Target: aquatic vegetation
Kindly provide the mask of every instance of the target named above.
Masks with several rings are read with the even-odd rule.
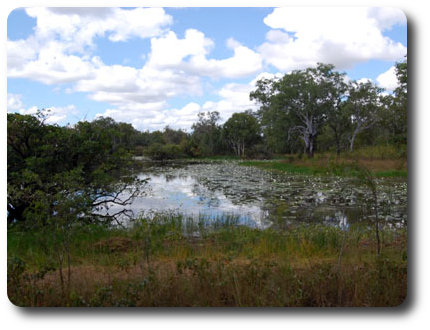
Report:
[[[230,161],[206,161],[190,163],[185,162],[143,167],[140,177],[149,179],[145,195],[137,197],[129,207],[137,215],[147,216],[152,212],[176,212],[195,219],[203,217],[210,221],[227,215],[237,217],[239,222],[262,228],[270,226],[283,227],[296,222],[312,222],[339,225],[338,212],[342,212],[345,223],[372,221],[373,195],[367,188],[357,183],[356,177],[340,176],[313,176],[265,170],[250,166],[241,166],[241,163]],[[402,178],[374,178],[378,188],[378,204],[379,216],[389,226],[405,226],[407,222],[407,182]]]

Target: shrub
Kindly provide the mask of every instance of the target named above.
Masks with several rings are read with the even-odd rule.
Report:
[[[172,144],[168,144],[164,145],[159,143],[154,143],[156,144],[153,144],[146,150],[145,155],[149,157],[153,160],[159,160],[161,161],[181,158],[185,156],[183,151],[181,147],[178,145]]]
[[[271,152],[265,144],[256,144],[251,147],[247,150],[246,155],[247,158],[256,159],[271,159],[273,158],[273,154]]]

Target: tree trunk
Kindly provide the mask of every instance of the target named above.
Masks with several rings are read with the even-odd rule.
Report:
[[[312,115],[311,117],[307,117],[305,123],[306,121],[304,132],[304,138],[306,147],[306,151],[309,157],[313,158],[315,147],[317,132],[314,121]]]
[[[303,137],[303,138],[305,145],[305,152],[308,156],[310,153],[310,137],[306,132]]]
[[[340,137],[338,131],[335,127],[332,126],[333,131],[334,131],[336,147],[336,151],[337,155],[340,155],[340,149],[341,151],[340,142]]]
[[[353,149],[355,140],[358,133],[358,129],[354,130],[353,134],[350,140],[350,150],[352,153]]]
[[[64,297],[65,293],[64,286],[63,266],[63,262],[64,256],[62,251],[59,251],[58,254],[58,261],[59,273],[61,289],[62,296]]]
[[[305,135],[305,142],[306,152],[308,156],[308,157],[313,158],[314,154],[315,144],[315,136],[313,135]]]
[[[314,154],[314,139],[312,136],[310,140],[309,149],[308,156],[311,158],[313,158]]]

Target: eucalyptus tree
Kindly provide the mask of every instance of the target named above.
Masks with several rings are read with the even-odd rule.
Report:
[[[257,82],[257,89],[250,94],[250,98],[256,100],[261,104],[260,111],[261,118],[263,123],[268,123],[273,127],[280,126],[276,121],[282,121],[289,141],[293,133],[297,133],[304,142],[304,149],[309,157],[313,157],[316,145],[316,141],[322,125],[326,122],[329,115],[334,109],[339,107],[341,102],[341,91],[340,87],[343,79],[343,74],[336,72],[333,65],[318,63],[315,68],[309,68],[302,70],[297,70],[285,75],[280,79],[264,80]]]
[[[382,103],[380,93],[383,91],[370,82],[361,82],[353,81],[349,83],[348,92],[348,98],[345,105],[351,121],[352,129],[350,133],[349,142],[350,143],[349,147],[350,151],[353,151],[355,141],[359,133],[372,127],[377,122]]]
[[[408,90],[407,86],[408,82],[407,73],[407,57],[404,62],[400,62],[396,64],[396,75],[398,82],[398,87],[394,90],[395,96],[396,122],[398,123],[397,130],[397,134],[399,137],[400,142],[406,144],[407,142],[407,117],[408,95]]]
[[[395,90],[396,95],[401,98],[404,102],[404,105],[406,105],[407,99],[407,85],[408,81],[407,74],[407,58],[405,55],[405,61],[396,63],[396,75],[398,82],[398,86]]]
[[[394,94],[392,97],[392,102],[388,108],[389,112],[389,116],[390,120],[389,123],[393,133],[394,140],[393,142],[397,144],[407,144],[407,105],[408,101],[407,80],[407,58],[404,62],[400,62],[396,64],[396,75],[398,83],[398,87],[394,90]]]
[[[290,152],[295,148],[291,148],[291,141],[288,141],[288,133],[290,122],[288,116],[289,114],[283,108],[276,105],[272,96],[275,92],[276,88],[275,83],[280,79],[276,78],[270,79],[264,78],[256,81],[256,89],[250,93],[250,99],[257,101],[260,106],[259,110],[256,112],[256,116],[260,124],[261,129],[265,139],[265,142],[271,151],[278,153]]]
[[[344,145],[344,141],[347,141],[347,135],[350,130],[350,119],[345,107],[345,101],[347,98],[348,86],[345,80],[345,73],[332,72],[330,79],[330,83],[328,86],[328,91],[329,105],[326,110],[326,123],[330,130],[332,131],[336,149],[336,153],[339,155]]]
[[[227,140],[229,144],[233,149],[237,156],[245,156],[245,149],[251,146],[256,143],[261,139],[260,132],[260,127],[257,120],[250,111],[239,113],[234,113],[227,121],[223,126],[223,137]]]
[[[217,151],[220,140],[221,128],[219,124],[220,118],[219,112],[215,111],[211,112],[202,112],[198,113],[198,121],[192,125],[192,137],[195,143],[197,144],[201,154],[204,155],[214,155]]]
[[[169,144],[178,145],[182,142],[188,139],[188,134],[184,131],[180,129],[176,130],[171,128],[167,125],[164,129],[163,134],[163,139],[166,144]]]

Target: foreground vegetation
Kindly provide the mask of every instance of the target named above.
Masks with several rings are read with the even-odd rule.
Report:
[[[130,228],[110,228],[100,225],[90,225],[73,228],[68,255],[69,267],[59,268],[61,242],[67,238],[53,235],[42,228],[31,232],[16,226],[8,231],[8,294],[11,301],[18,306],[397,306],[405,300],[407,288],[407,243],[405,230],[384,228],[381,232],[382,242],[381,254],[377,254],[372,227],[352,224],[346,231],[334,226],[312,225],[295,226],[282,231],[270,229],[261,230],[238,225],[233,219],[221,219],[210,226],[185,220],[180,216],[169,215],[138,221]]]

